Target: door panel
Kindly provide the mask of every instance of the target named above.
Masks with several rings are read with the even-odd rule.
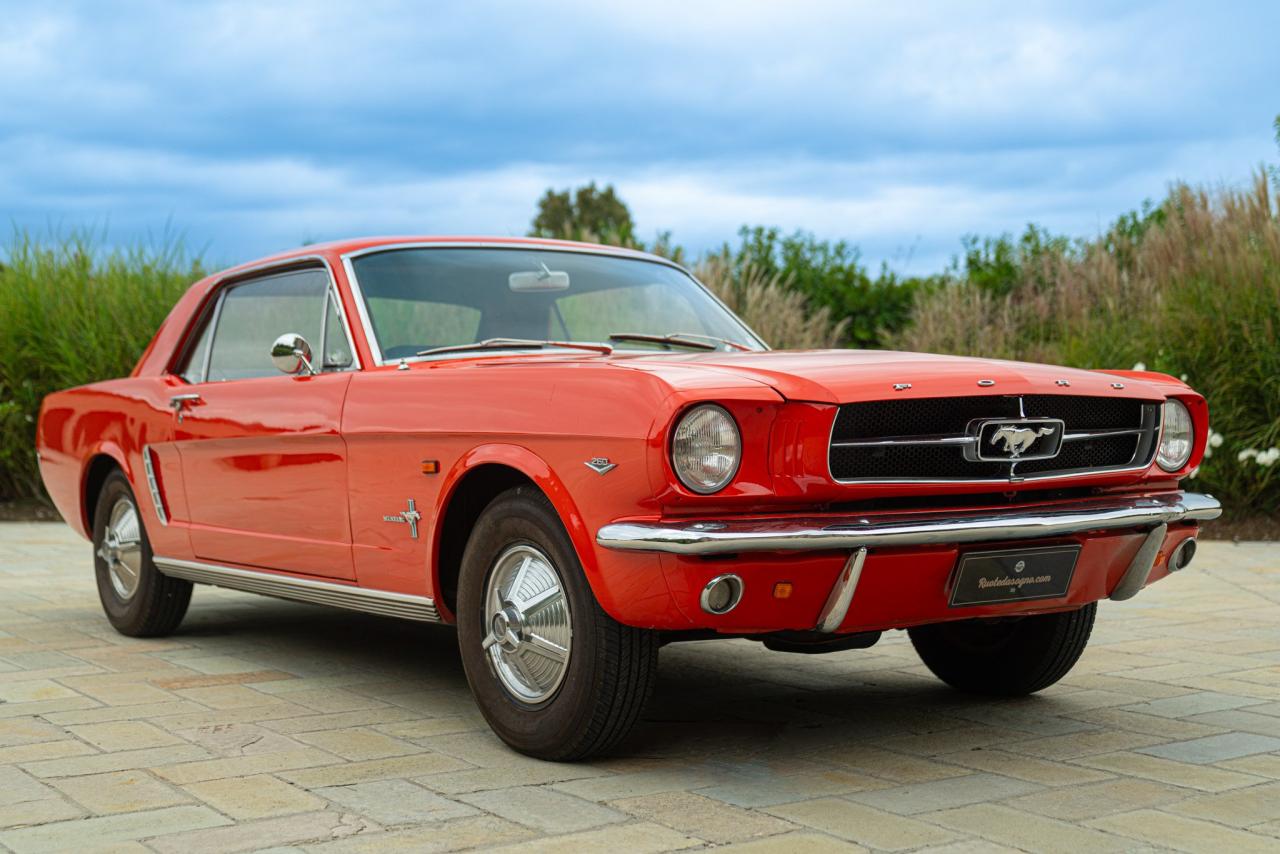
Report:
[[[280,376],[197,384],[186,388],[201,397],[183,409],[182,420],[175,427],[191,521],[191,540],[196,558],[286,570],[310,575],[354,579],[347,497],[346,447],[340,431],[342,404],[352,375],[344,372],[303,377]]]
[[[332,294],[332,280],[325,269],[314,267],[273,273],[229,285],[219,294],[179,376],[189,381],[170,400],[174,407],[174,429],[191,523],[191,544],[196,558],[343,579],[354,579],[346,485],[346,450],[340,427],[343,403],[352,375],[345,370],[353,364]],[[282,375],[269,355],[277,336],[288,333],[319,345],[309,358],[320,374]]]

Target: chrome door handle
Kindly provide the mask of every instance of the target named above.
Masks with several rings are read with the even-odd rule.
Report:
[[[187,404],[192,404],[201,400],[201,395],[197,393],[185,393],[170,397],[169,404],[176,414],[178,423],[182,422],[184,414],[184,409]]]

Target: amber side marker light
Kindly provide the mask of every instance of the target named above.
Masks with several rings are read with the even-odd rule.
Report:
[[[440,464],[438,460],[423,460],[421,464],[421,470],[423,474],[431,475],[439,473],[440,469]]]
[[[793,584],[790,582],[779,582],[774,585],[773,592],[774,599],[787,599],[791,596],[793,589]]]

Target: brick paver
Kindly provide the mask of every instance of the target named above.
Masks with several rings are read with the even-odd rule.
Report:
[[[867,650],[824,656],[785,656],[741,640],[667,646],[656,701],[622,754],[592,763],[557,766],[512,754],[491,735],[469,699],[452,631],[199,587],[180,633],[159,641],[117,636],[100,614],[87,546],[59,524],[1,524],[0,529],[0,850],[240,851],[268,848],[322,852],[486,848],[563,852],[601,850],[851,851],[868,850],[1001,851],[1280,850],[1280,546],[1205,542],[1192,568],[1123,604],[1103,604],[1091,648],[1065,681],[1033,698],[995,701],[957,695],[930,677],[900,633]]]

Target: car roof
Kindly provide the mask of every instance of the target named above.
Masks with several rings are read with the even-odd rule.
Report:
[[[398,235],[349,238],[306,245],[234,266],[217,274],[219,279],[242,270],[252,269],[296,258],[319,254],[339,256],[384,247],[438,244],[456,246],[461,245],[531,247],[572,251],[576,250],[663,261],[670,264],[669,260],[635,249],[584,242],[534,237],[467,235]]]

